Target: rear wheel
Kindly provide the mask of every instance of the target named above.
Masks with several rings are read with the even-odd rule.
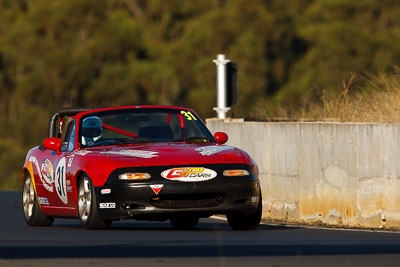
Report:
[[[176,217],[170,218],[170,222],[172,226],[176,229],[191,229],[198,224],[199,221],[199,217],[197,216],[180,216]]]
[[[48,226],[52,225],[54,218],[44,215],[38,201],[35,191],[32,178],[28,172],[25,175],[22,193],[22,200],[24,216],[26,223],[30,226]]]
[[[256,212],[249,214],[237,213],[233,213],[227,214],[227,219],[230,226],[233,230],[251,230],[256,229],[259,225],[261,221],[262,211],[262,199],[260,195],[258,208]]]
[[[89,177],[85,175],[79,182],[78,193],[78,205],[80,221],[82,226],[86,229],[102,229],[110,227],[112,221],[106,221],[99,218],[95,194],[93,185]]]

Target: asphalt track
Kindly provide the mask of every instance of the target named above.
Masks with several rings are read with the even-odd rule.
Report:
[[[276,266],[400,266],[400,233],[315,229],[270,225],[261,225],[256,231],[232,231],[224,220],[214,219],[202,219],[195,229],[188,231],[173,230],[169,223],[128,221],[114,222],[111,230],[94,230],[90,231],[81,229],[77,220],[65,219],[56,219],[52,227],[27,227],[23,218],[19,192],[0,192],[0,266],[145,266]]]

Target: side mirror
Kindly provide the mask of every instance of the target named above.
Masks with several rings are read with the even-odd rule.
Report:
[[[56,138],[55,137],[51,138],[46,138],[43,142],[43,146],[47,149],[55,151],[58,155],[62,155],[61,154],[60,150],[62,146],[62,142],[60,138]]]
[[[226,133],[222,132],[216,132],[214,135],[214,137],[217,141],[219,144],[223,144],[227,142],[228,140],[228,135]]]

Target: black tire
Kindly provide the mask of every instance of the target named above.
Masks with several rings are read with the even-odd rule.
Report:
[[[27,225],[32,226],[51,226],[55,218],[44,215],[38,201],[31,176],[28,172],[26,172],[23,185],[22,192],[22,202],[24,218]]]
[[[86,174],[79,180],[78,191],[78,198],[77,202],[79,214],[80,222],[83,228],[88,229],[101,229],[110,228],[112,221],[106,221],[99,218],[97,205],[96,198],[93,185],[90,179]]]
[[[226,215],[227,219],[230,226],[233,230],[251,230],[256,229],[259,225],[261,221],[262,213],[262,199],[260,194],[258,210],[255,212],[250,214],[234,213],[230,213]]]
[[[176,229],[191,229],[198,224],[199,220],[199,217],[197,216],[193,216],[187,215],[189,216],[179,216],[171,218],[170,217],[170,222],[172,226]]]

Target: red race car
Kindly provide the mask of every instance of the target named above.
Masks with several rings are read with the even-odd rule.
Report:
[[[174,228],[190,228],[195,226],[201,217],[207,217],[217,214],[225,214],[231,228],[237,230],[255,229],[261,223],[262,201],[257,165],[246,152],[238,148],[222,145],[229,139],[225,133],[219,132],[212,135],[198,116],[193,110],[179,107],[149,106],[128,106],[107,108],[70,108],[59,110],[50,118],[48,136],[40,146],[33,148],[28,152],[22,173],[23,183],[23,210],[26,223],[31,226],[51,225],[55,217],[79,217],[82,226],[88,229],[109,227],[112,221],[123,219],[170,221]]]

